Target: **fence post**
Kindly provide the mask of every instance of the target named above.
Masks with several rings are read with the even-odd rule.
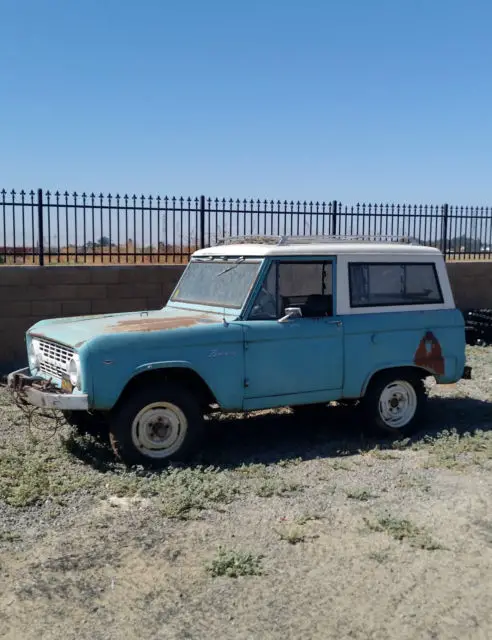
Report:
[[[332,234],[330,235],[336,236],[337,234],[337,204],[338,204],[336,200],[335,199],[332,203]]]
[[[442,251],[445,257],[447,257],[447,247],[448,225],[448,205],[447,203],[443,205],[442,236]]]
[[[205,196],[201,194],[200,199],[200,248],[205,248]]]
[[[42,189],[38,189],[37,209],[38,211],[38,236],[39,258],[39,266],[44,266],[44,245],[43,222],[43,193]]]

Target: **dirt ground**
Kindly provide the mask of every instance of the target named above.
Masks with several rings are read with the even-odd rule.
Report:
[[[116,465],[105,442],[77,436],[67,427],[41,417],[28,429],[28,419],[13,404],[5,391],[0,396],[0,637],[16,639],[231,639],[461,639],[492,638],[492,403],[492,348],[469,349],[474,379],[430,390],[428,426],[411,440],[395,442],[364,437],[357,412],[332,406],[320,420],[300,422],[289,411],[225,417],[210,421],[210,443],[196,464],[155,474]]]

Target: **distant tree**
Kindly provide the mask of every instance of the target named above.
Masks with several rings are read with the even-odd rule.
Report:
[[[107,237],[102,237],[97,241],[97,245],[102,247],[106,247],[110,246],[111,243],[109,238]]]

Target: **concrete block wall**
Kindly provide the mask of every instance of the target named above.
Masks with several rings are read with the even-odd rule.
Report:
[[[472,261],[470,262],[451,262],[447,264],[448,272],[456,303],[460,309],[465,310],[476,308],[492,308],[492,262],[480,261]]]
[[[89,266],[58,266],[40,267],[20,266],[0,266],[0,373],[6,373],[17,367],[24,366],[26,361],[25,344],[24,340],[26,330],[40,319],[95,314],[158,309],[164,305],[183,271],[183,265],[137,265]],[[463,310],[479,307],[492,308],[492,262],[476,262],[448,263],[448,270],[457,305]]]
[[[158,309],[163,307],[184,269],[182,265],[125,265],[121,266],[100,266],[0,267],[0,373],[5,373],[16,367],[24,366],[26,360],[25,345],[25,333],[27,329],[41,319],[96,314]]]

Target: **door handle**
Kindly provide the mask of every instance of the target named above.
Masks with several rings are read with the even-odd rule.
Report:
[[[339,326],[342,326],[342,321],[338,320],[334,321],[330,321],[328,324]]]

